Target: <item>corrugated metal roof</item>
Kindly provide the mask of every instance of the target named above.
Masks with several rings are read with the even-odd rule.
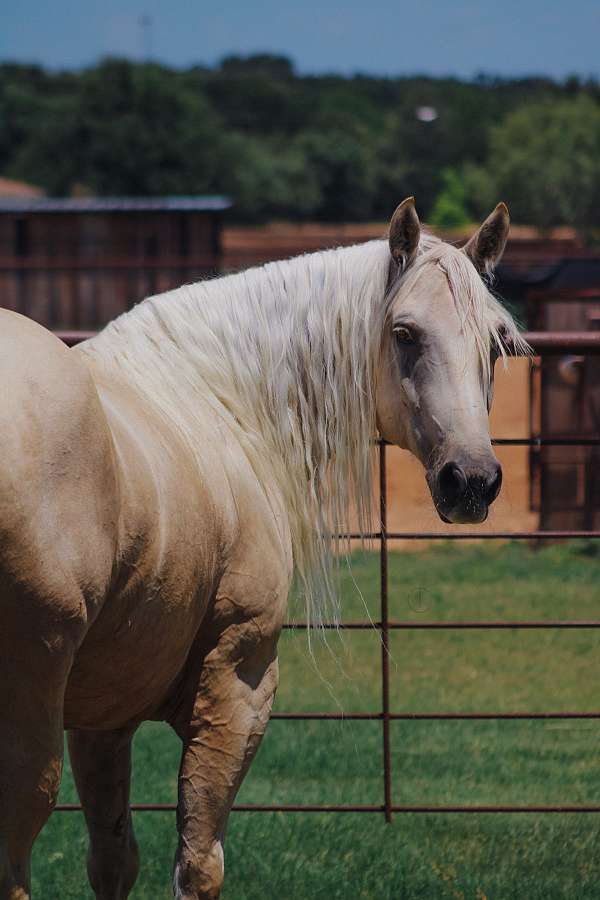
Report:
[[[86,197],[62,198],[0,197],[0,213],[97,213],[120,212],[172,212],[221,211],[232,207],[232,201],[228,196],[179,196],[147,198],[137,197]]]

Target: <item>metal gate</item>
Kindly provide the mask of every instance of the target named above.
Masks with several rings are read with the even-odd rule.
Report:
[[[471,631],[497,629],[599,629],[600,620],[510,621],[397,621],[389,618],[388,569],[388,541],[396,539],[411,540],[489,540],[500,539],[523,540],[556,540],[573,538],[600,539],[599,530],[570,530],[505,532],[456,531],[452,533],[424,532],[387,532],[386,444],[378,441],[380,529],[367,537],[379,543],[380,575],[380,615],[378,621],[352,621],[336,625],[329,623],[324,627],[354,630],[379,630],[381,637],[381,706],[378,711],[357,713],[300,713],[292,711],[272,714],[271,718],[290,721],[307,720],[364,720],[381,722],[382,762],[381,803],[372,805],[234,804],[233,811],[253,812],[380,813],[390,823],[394,813],[600,813],[600,805],[404,805],[394,803],[392,792],[390,723],[394,721],[455,720],[528,720],[600,719],[600,712],[554,711],[539,713],[524,712],[428,713],[394,713],[390,707],[389,637],[392,630],[466,630]],[[556,333],[531,332],[524,335],[538,357],[575,353],[585,355],[600,355],[600,332],[578,332]],[[600,437],[564,436],[560,438],[544,435],[534,438],[509,438],[492,440],[495,445],[540,447],[563,446],[600,446]],[[133,811],[167,811],[176,809],[176,804],[151,803],[131,804]],[[58,335],[70,346],[92,335],[84,332],[63,332]],[[80,804],[58,804],[55,811],[80,811]],[[307,623],[297,622],[283,626],[288,629],[306,630]],[[349,538],[361,538],[360,534],[349,534]]]

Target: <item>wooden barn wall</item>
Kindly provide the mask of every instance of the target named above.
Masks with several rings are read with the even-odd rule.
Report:
[[[201,278],[219,269],[218,225],[213,215],[204,213],[156,213],[31,214],[26,216],[0,214],[0,305],[19,311],[53,328],[97,328],[144,298]]]
[[[598,446],[548,446],[532,453],[532,482],[534,486],[535,507],[539,509],[541,527],[547,529],[595,529],[600,527],[600,452]],[[577,436],[595,438],[600,434],[600,358],[593,356],[566,355],[544,359],[539,374],[539,431],[546,436],[555,437]],[[600,287],[596,296],[592,290],[587,297],[562,294],[535,297],[530,303],[530,319],[536,329],[547,331],[579,331],[600,330]]]

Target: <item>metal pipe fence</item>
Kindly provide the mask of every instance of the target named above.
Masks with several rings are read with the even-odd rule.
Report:
[[[381,708],[373,712],[349,713],[335,712],[282,712],[272,714],[271,719],[290,721],[381,721],[382,781],[382,803],[372,805],[328,804],[236,804],[232,810],[252,812],[380,813],[389,823],[395,813],[600,813],[600,805],[579,804],[537,805],[410,805],[393,803],[390,723],[397,721],[498,721],[599,720],[600,712],[557,711],[537,712],[393,712],[390,707],[389,639],[393,630],[466,630],[599,629],[600,620],[418,621],[397,621],[389,618],[388,545],[389,540],[526,540],[599,539],[599,530],[509,531],[460,531],[448,533],[418,531],[410,532],[387,532],[386,443],[378,439],[379,530],[367,535],[350,532],[340,537],[352,539],[365,538],[379,542],[380,613],[378,621],[359,621],[324,624],[324,629],[359,630],[376,630],[381,639],[380,675],[381,683]],[[542,356],[576,352],[581,354],[600,355],[600,332],[528,332],[525,337],[536,355]],[[578,436],[492,439],[495,446],[600,446],[600,435],[592,437]],[[131,805],[133,811],[175,811],[177,804],[140,803]],[[56,332],[70,347],[91,336],[93,332]],[[308,630],[306,622],[292,622],[283,626],[289,630]],[[59,804],[56,811],[79,811],[80,804]]]

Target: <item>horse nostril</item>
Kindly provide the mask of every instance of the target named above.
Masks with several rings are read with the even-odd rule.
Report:
[[[486,486],[485,497],[488,504],[489,505],[494,502],[498,495],[499,494],[502,482],[502,467],[498,464],[496,471],[489,479]]]
[[[455,463],[449,462],[444,465],[440,471],[439,476],[439,488],[443,501],[450,507],[454,507],[461,499],[464,495],[467,489],[467,479],[461,467]]]

